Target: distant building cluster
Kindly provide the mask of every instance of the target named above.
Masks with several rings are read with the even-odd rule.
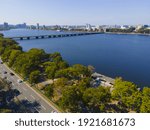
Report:
[[[0,24],[0,30],[6,30],[18,28],[27,28],[27,27],[26,23],[20,24],[15,25],[9,24],[6,22],[2,23],[4,24]]]
[[[51,25],[47,26],[45,25],[41,25],[38,23],[35,25],[27,25],[26,23],[14,25],[9,24],[6,22],[2,23],[4,24],[0,24],[0,30],[6,30],[20,28],[36,29],[39,30],[49,30],[66,31],[82,31],[93,32],[91,31],[98,32],[107,32],[107,30],[113,29],[124,30],[128,30],[132,29],[133,32],[138,32],[138,31],[143,29],[150,30],[150,25],[95,25],[97,26],[89,24],[88,23],[84,25],[60,25],[62,26],[58,25]]]

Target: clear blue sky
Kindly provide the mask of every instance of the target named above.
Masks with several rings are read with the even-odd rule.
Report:
[[[48,25],[60,24],[61,25],[68,24],[72,25],[77,24],[83,24],[88,23],[97,25],[102,24],[150,24],[150,0],[0,0],[0,23],[3,23],[5,21],[13,24],[26,22],[28,24],[34,24],[38,23]]]

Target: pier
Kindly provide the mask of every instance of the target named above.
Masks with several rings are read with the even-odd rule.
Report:
[[[115,79],[109,77],[95,72],[95,73],[92,74],[92,78],[96,79],[92,82],[93,86],[98,87],[99,85],[107,87],[111,87],[111,91],[114,84]]]
[[[41,39],[56,38],[68,37],[79,36],[89,35],[100,34],[104,34],[101,32],[88,32],[84,33],[79,33],[65,34],[55,34],[51,35],[53,34],[49,35],[45,35],[31,36],[25,36],[11,37],[6,37],[14,40],[28,40],[37,39]]]

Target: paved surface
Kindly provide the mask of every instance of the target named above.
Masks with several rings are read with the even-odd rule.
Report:
[[[114,79],[109,77],[95,72],[95,73],[92,74],[93,77],[97,77],[104,81],[114,84]]]
[[[96,79],[92,81],[92,85],[95,87],[98,87],[99,85],[107,87],[110,86],[108,87],[113,87],[114,82],[115,80],[114,79],[98,73],[94,73],[93,72],[92,77],[96,78]]]
[[[33,104],[37,103],[36,107],[32,108],[33,109],[32,112],[46,113],[50,113],[56,111],[54,112],[58,112],[58,110],[53,106],[45,99],[32,88],[27,84],[23,82],[22,83],[18,83],[19,78],[20,80],[19,76],[18,76],[13,72],[4,64],[0,64],[0,77],[5,78],[3,77],[7,77],[7,80],[12,82],[12,89],[16,89],[21,93],[17,96],[20,101],[23,100],[27,101],[32,104],[33,102]],[[16,75],[12,76],[10,74],[11,72]],[[4,74],[5,70],[7,73],[8,74]]]

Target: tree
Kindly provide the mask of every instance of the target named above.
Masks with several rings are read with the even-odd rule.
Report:
[[[29,77],[29,74],[33,71],[39,69],[43,61],[47,56],[44,51],[45,50],[37,49],[32,49],[27,52],[23,52],[16,58],[16,62],[14,63],[13,67],[17,72],[21,73],[23,77]]]
[[[68,67],[67,69],[63,69],[56,71],[55,76],[57,78],[61,78],[62,77],[70,79],[70,75]]]
[[[40,71],[38,70],[31,72],[29,76],[29,79],[30,83],[38,83],[40,79]]]
[[[11,54],[11,50],[7,48],[6,48],[3,54],[2,55],[2,59],[4,62],[8,62],[10,54]]]
[[[82,76],[80,77],[85,77],[90,76],[91,73],[90,72],[88,68],[88,67],[78,64],[72,66],[72,71],[76,72],[74,73],[76,74]]]
[[[67,62],[63,61],[62,61],[58,63],[58,66],[59,70],[68,68],[69,66]]]
[[[87,77],[82,79],[81,79],[77,85],[78,89],[83,93],[86,89],[90,87],[91,78]]]
[[[120,78],[117,78],[115,81],[114,86],[114,90],[113,88],[112,95],[113,99],[118,100],[121,104],[126,106],[129,111],[131,110],[135,111],[139,111],[139,110],[141,103],[141,96],[140,92],[139,92],[137,87],[134,83],[126,81],[124,81]]]
[[[63,90],[67,87],[68,87],[69,83],[68,79],[64,78],[58,78],[54,83],[54,99],[53,97],[54,101],[57,101],[61,98]]]
[[[101,87],[101,86],[97,88],[90,88],[86,89],[83,95],[83,100],[85,103],[88,109],[88,111],[93,112],[105,112],[106,110],[106,105],[110,100],[111,96],[109,88]]]
[[[93,66],[89,65],[88,64],[88,69],[91,74],[94,73],[95,69]]]
[[[51,57],[52,59],[58,57],[62,55],[58,52],[54,52],[54,53],[50,55],[50,59]]]
[[[67,88],[63,91],[61,101],[60,99],[60,103],[59,103],[62,108],[69,112],[80,112],[81,110],[81,105],[80,107],[81,99],[81,92],[74,86],[67,86],[69,87],[65,87]]]
[[[150,113],[150,88],[146,87],[145,87],[142,92],[142,104],[140,110],[140,112],[146,113]]]
[[[1,32],[0,35],[0,37],[3,37],[4,36]]]
[[[26,53],[28,58],[28,62],[34,64],[34,66],[39,66],[43,61],[44,59],[45,61],[46,54],[44,50],[42,49],[38,49],[34,48],[30,50]]]
[[[63,61],[61,54],[58,52],[56,52],[50,55],[51,62],[52,61],[56,63],[60,63],[59,62]]]
[[[9,66],[12,67],[15,62],[17,57],[22,53],[20,50],[12,50],[10,55],[9,58]]]
[[[123,81],[121,78],[117,78],[115,81],[114,86],[114,90],[113,88],[112,94],[113,98],[119,100],[123,98],[123,97],[127,97],[131,95],[132,95],[133,92],[137,91],[137,86],[136,85],[132,83],[127,81]]]
[[[57,69],[58,68],[54,65],[55,66],[48,66],[45,71],[45,73],[46,73],[48,78],[50,79],[54,79],[55,77],[55,73]]]
[[[54,84],[56,88],[59,88],[60,89],[66,86],[67,84],[68,86],[68,79],[66,78],[60,78],[56,80]]]
[[[49,85],[45,87],[44,91],[46,96],[50,98],[52,98],[53,97],[54,87],[53,85]]]

